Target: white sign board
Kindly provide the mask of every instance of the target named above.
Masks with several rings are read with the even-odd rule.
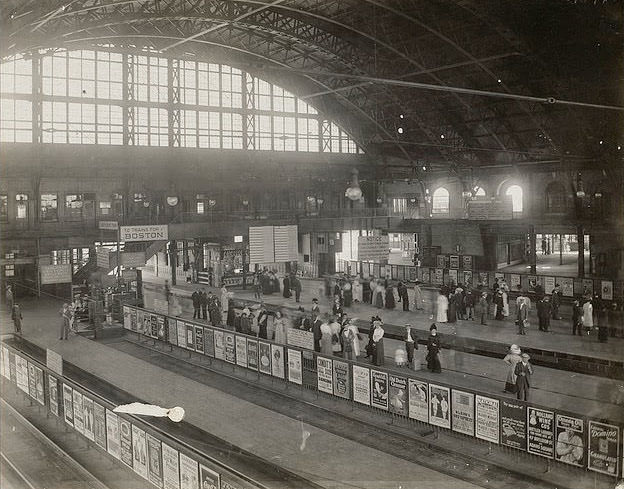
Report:
[[[389,236],[360,236],[358,239],[358,260],[368,260],[378,262],[384,260],[388,260],[389,256]]]
[[[63,360],[61,355],[53,351],[54,350],[47,349],[46,354],[46,366],[51,370],[61,376],[63,375]]]
[[[168,225],[146,225],[142,226],[120,226],[120,240],[126,242],[154,241],[155,240],[168,240]]]
[[[145,257],[145,252],[141,251],[142,252],[121,252],[121,265],[129,267],[140,267],[145,266],[146,262]]]
[[[103,268],[108,271],[110,268],[110,252],[109,248],[101,247],[97,248],[96,255],[96,263],[98,267]]]
[[[56,265],[40,265],[41,283],[42,285],[59,283],[72,283],[72,273],[71,264],[60,264]]]
[[[288,345],[295,346],[311,350],[315,349],[314,348],[314,336],[312,332],[297,329],[289,328],[287,331],[287,341]]]
[[[116,221],[99,221],[98,224],[98,228],[101,230],[117,230],[118,228],[118,222]]]

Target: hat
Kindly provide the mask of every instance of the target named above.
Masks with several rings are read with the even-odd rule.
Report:
[[[382,324],[382,322],[378,320],[376,320],[373,322],[373,326],[378,327],[380,327]]]
[[[510,348],[510,352],[514,354],[521,354],[521,349],[516,344],[512,344]]]
[[[432,323],[430,327],[430,331],[435,329],[436,331],[437,329],[437,327],[435,323]]]
[[[317,298],[313,298],[312,301],[314,302],[318,302],[318,299]]]
[[[242,314],[248,314],[246,315],[250,314],[250,309],[246,307],[245,307],[242,312]]]
[[[530,360],[530,356],[526,353],[522,353],[522,356],[521,354],[522,359]]]
[[[410,324],[405,324],[405,328],[410,328],[413,326]]]

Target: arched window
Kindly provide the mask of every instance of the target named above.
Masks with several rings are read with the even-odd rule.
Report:
[[[566,194],[564,186],[558,182],[552,182],[547,186],[546,191],[546,212],[551,213],[565,213],[567,208]]]
[[[523,210],[523,192],[522,188],[518,185],[511,185],[506,189],[505,195],[511,196],[512,200],[512,208],[514,213],[521,213]]]
[[[486,194],[485,190],[481,187],[477,187],[474,193],[474,196],[485,197],[486,195]]]
[[[449,202],[450,198],[448,190],[443,187],[439,187],[433,194],[432,203],[432,214],[449,214]]]

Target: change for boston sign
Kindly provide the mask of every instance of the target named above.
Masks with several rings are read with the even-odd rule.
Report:
[[[120,226],[120,241],[127,242],[154,241],[168,240],[168,225],[145,225],[143,226]]]

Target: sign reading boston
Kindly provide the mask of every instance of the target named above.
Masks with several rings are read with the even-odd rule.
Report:
[[[157,240],[168,240],[168,225],[147,225],[143,226],[120,226],[120,240],[126,242],[150,241]]]

